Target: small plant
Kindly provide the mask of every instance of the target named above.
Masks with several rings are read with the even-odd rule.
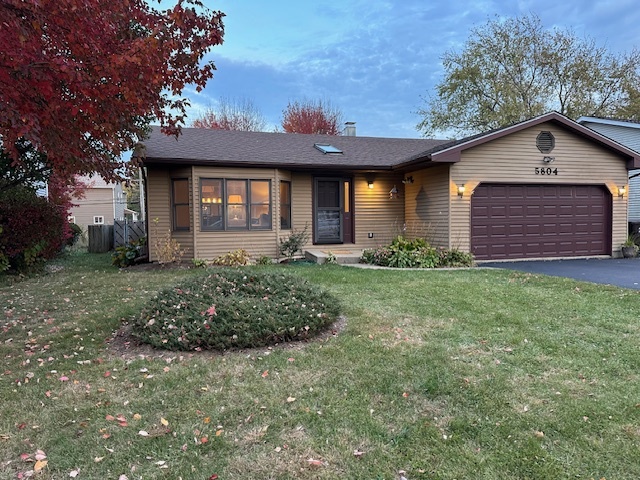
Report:
[[[410,240],[402,236],[396,236],[390,245],[372,249],[363,250],[362,261],[371,264],[399,268],[429,268],[469,266],[473,265],[473,258],[471,254],[454,249],[450,250],[442,248],[438,249],[431,246],[423,237]]]
[[[170,229],[169,228],[164,236],[159,236],[158,229],[159,218],[153,219],[154,225],[154,242],[155,252],[158,259],[158,263],[162,265],[170,263],[180,262],[184,253],[178,241],[172,238]]]
[[[112,255],[112,265],[123,268],[133,265],[142,254],[143,247],[146,243],[146,236],[139,239],[132,241],[125,245],[117,247]]]
[[[215,258],[212,262],[213,265],[224,266],[231,266],[233,267],[244,266],[248,264],[250,259],[250,253],[244,249],[239,249]]]
[[[629,234],[625,240],[622,244],[623,247],[629,247],[638,246],[638,241],[640,240],[637,235]]]
[[[174,350],[190,350],[242,348],[249,348],[308,338],[318,333],[337,319],[340,309],[338,300],[330,294],[296,276],[245,269],[217,269],[211,273],[192,278],[179,285],[160,292],[157,297],[150,301],[133,323],[134,334],[142,341],[156,347]]]
[[[78,225],[74,223],[69,223],[69,227],[71,232],[71,236],[67,239],[66,245],[71,247],[71,246],[75,245],[82,236],[83,232],[81,227]]]
[[[337,258],[335,254],[333,252],[329,251],[326,256],[324,262],[326,264],[337,264]]]
[[[290,261],[299,251],[301,252],[304,245],[308,242],[310,235],[308,232],[308,223],[303,230],[293,230],[288,237],[281,237],[279,240],[279,250],[280,254],[285,255]]]
[[[193,258],[191,261],[194,268],[206,268],[207,266],[207,261],[203,259]]]
[[[257,265],[272,265],[273,263],[273,261],[269,256],[263,255],[259,257],[256,262]]]

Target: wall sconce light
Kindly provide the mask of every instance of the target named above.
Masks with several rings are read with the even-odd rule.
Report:
[[[414,182],[414,180],[412,176],[407,176],[409,177],[405,177],[402,182],[404,184],[413,184]]]
[[[373,180],[369,180],[367,181],[368,187],[369,189],[373,189],[374,188],[374,184]]]
[[[464,184],[462,184],[458,186],[457,191],[458,196],[462,198],[464,195],[466,188]]]
[[[389,197],[390,199],[394,199],[399,197],[399,193],[397,188],[395,184],[392,189],[389,192]]]
[[[625,196],[626,192],[626,186],[623,186],[618,188],[618,196],[622,198]]]
[[[555,158],[555,157],[548,156],[544,156],[543,158],[543,162],[549,164],[554,162]]]

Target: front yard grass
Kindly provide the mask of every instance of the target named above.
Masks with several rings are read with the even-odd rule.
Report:
[[[338,295],[348,321],[341,333],[304,344],[216,354],[116,350],[109,345],[122,322],[134,316],[154,293],[201,272],[183,269],[117,271],[106,255],[76,254],[60,262],[62,271],[0,287],[0,359],[0,479],[13,479],[38,466],[37,478],[111,478],[224,479],[398,479],[400,470],[407,479],[564,479],[640,479],[640,326],[640,292],[524,273],[486,270],[436,271],[365,270],[341,267],[261,267],[275,270],[284,268]]]

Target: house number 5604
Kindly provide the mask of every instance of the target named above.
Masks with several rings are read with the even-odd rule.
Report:
[[[538,175],[558,175],[558,169],[556,168],[546,167],[535,167],[535,174]]]

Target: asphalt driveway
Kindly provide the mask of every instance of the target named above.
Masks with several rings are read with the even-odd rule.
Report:
[[[626,259],[620,258],[618,259],[587,259],[524,261],[504,262],[494,262],[482,263],[481,266],[486,267],[498,268],[563,277],[600,284],[604,284],[640,290],[640,258]]]

